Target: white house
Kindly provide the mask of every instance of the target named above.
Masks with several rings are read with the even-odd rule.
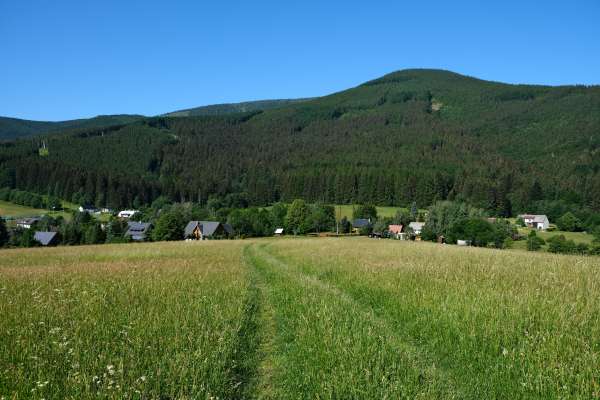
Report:
[[[38,217],[33,217],[31,218],[26,218],[18,220],[17,219],[16,226],[19,228],[25,229],[29,229],[33,226],[32,225],[42,220]]]
[[[522,219],[527,227],[533,228],[539,230],[547,230],[550,224],[548,219],[546,215],[540,215],[524,214],[517,217]]]
[[[136,213],[139,212],[136,210],[123,210],[118,213],[118,218],[128,219]]]
[[[276,236],[280,236],[283,235],[284,231],[284,229],[282,228],[277,228],[274,233]]]
[[[415,235],[419,236],[425,224],[424,222],[410,222],[409,224],[409,228],[411,228]]]

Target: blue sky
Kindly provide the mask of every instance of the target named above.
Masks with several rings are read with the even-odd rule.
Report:
[[[132,113],[152,115],[199,105],[260,99],[317,96],[345,89],[396,70],[416,67],[441,68],[485,79],[515,83],[564,84],[600,84],[600,0],[552,1],[382,1],[197,1],[56,1],[0,0],[0,115],[39,120],[58,120],[89,117],[101,114]]]

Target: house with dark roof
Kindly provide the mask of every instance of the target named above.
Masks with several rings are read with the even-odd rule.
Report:
[[[229,224],[216,221],[190,221],[186,226],[184,232],[184,239],[199,240],[230,237],[234,234],[232,226]]]
[[[135,241],[142,241],[146,240],[148,233],[152,226],[151,223],[144,222],[128,221],[128,228],[124,235],[125,237],[129,237]]]
[[[58,244],[58,236],[57,232],[37,231],[34,234],[34,240],[38,242],[43,246],[53,246]]]
[[[372,226],[371,221],[368,219],[356,219],[352,221],[352,231],[355,233],[359,233],[359,231],[363,228]]]

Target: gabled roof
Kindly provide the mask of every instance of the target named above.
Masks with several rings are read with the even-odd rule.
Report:
[[[34,234],[34,240],[38,241],[41,245],[46,246],[52,243],[56,237],[57,236],[57,232],[37,231]]]
[[[186,238],[192,236],[193,233],[196,228],[196,227],[200,225],[200,221],[189,221],[184,230],[184,237]]]
[[[352,226],[355,228],[360,228],[371,225],[370,221],[367,219],[356,219],[352,222]]]
[[[534,222],[541,222],[543,223],[549,221],[546,215],[525,214],[523,214],[521,215],[520,215],[517,217],[524,219],[531,219],[533,223]]]
[[[395,234],[401,233],[403,230],[403,225],[399,224],[392,224],[388,226],[388,231]]]
[[[202,236],[208,237],[213,236],[221,225],[226,234],[231,235],[233,234],[233,229],[231,225],[226,223],[221,223],[217,221],[189,221],[184,230],[184,235],[186,238],[192,236],[195,229],[199,227],[202,233]]]
[[[134,240],[144,240],[146,237],[146,235],[151,226],[151,223],[144,222],[128,221],[128,228],[126,232],[125,231],[125,236],[130,236]]]
[[[424,222],[419,222],[413,221],[415,222],[410,222],[409,225],[410,228],[416,231],[418,230],[418,231],[422,230],[422,229],[425,224]]]
[[[200,221],[201,227],[202,232],[203,236],[212,236],[218,228],[221,223],[216,221]]]
[[[234,233],[233,226],[227,223],[223,223],[222,225],[223,225],[225,232],[229,235],[233,235]]]

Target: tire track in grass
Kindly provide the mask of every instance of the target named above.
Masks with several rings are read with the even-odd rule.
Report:
[[[256,268],[257,260],[269,269],[269,273],[281,275],[287,280],[301,286],[323,292],[323,297],[337,299],[346,306],[344,311],[353,312],[361,319],[373,328],[373,333],[379,336],[382,342],[386,342],[396,351],[400,362],[417,371],[419,383],[423,385],[425,392],[419,394],[428,397],[459,398],[465,397],[459,387],[447,371],[440,370],[435,363],[418,348],[403,340],[395,334],[394,330],[386,320],[376,315],[373,310],[359,303],[339,288],[300,271],[296,267],[277,258],[268,252],[266,243],[258,246],[253,246],[251,250],[255,258],[253,261]]]
[[[250,270],[250,282],[253,300],[252,311],[246,315],[252,315],[250,324],[246,324],[246,329],[240,330],[240,347],[246,349],[242,357],[244,367],[239,371],[245,382],[242,388],[238,392],[238,398],[249,399],[265,399],[274,398],[273,392],[272,379],[274,368],[271,357],[274,345],[273,340],[276,332],[273,307],[269,300],[269,293],[270,289],[265,281],[264,277],[256,267],[251,249],[252,245],[244,247],[243,256],[244,262]],[[249,339],[245,337],[248,332]]]

